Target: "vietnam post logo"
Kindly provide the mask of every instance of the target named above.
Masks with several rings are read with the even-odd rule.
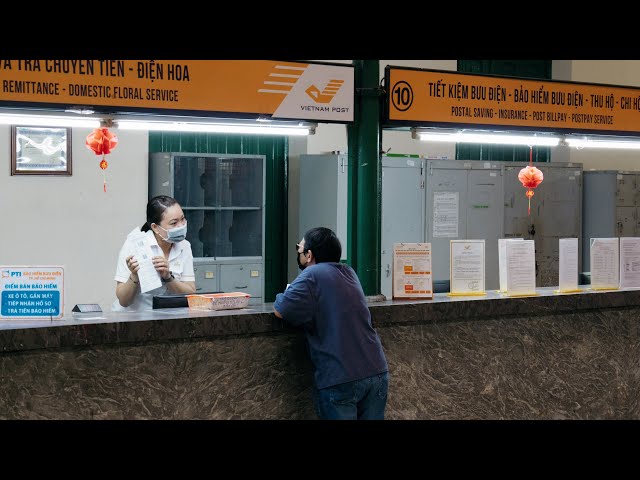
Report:
[[[275,65],[273,70],[268,77],[263,83],[264,87],[258,90],[259,93],[288,94],[291,91],[306,69],[306,67],[298,67],[282,65]]]
[[[323,90],[321,91],[314,85],[309,86],[305,91],[309,97],[310,97],[317,103],[329,103],[334,97],[338,92],[345,80],[331,79],[327,84]]]
[[[352,69],[330,65],[323,65],[313,64],[304,66],[276,64],[272,66],[261,80],[262,84],[256,87],[259,93],[271,96],[275,95],[279,97],[278,103],[271,115],[275,118],[340,121],[353,121],[353,97],[350,91],[353,87],[353,81],[349,75],[353,74]]]
[[[263,87],[258,90],[259,93],[263,93],[286,94],[290,93],[298,81],[303,75],[307,67],[298,67],[282,65],[276,65],[268,77],[263,83]],[[311,84],[304,92],[316,103],[325,104],[330,103],[343,85],[345,80],[339,79],[330,79],[321,90],[317,85]]]

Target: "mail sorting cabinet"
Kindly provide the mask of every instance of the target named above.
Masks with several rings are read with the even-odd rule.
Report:
[[[348,195],[348,156],[344,154],[302,154],[300,158],[299,170],[300,174],[298,205],[298,225],[300,237],[310,229],[316,227],[326,227],[332,229],[340,240],[342,245],[342,251],[341,260],[346,260],[348,255],[347,248],[347,217]]]
[[[194,258],[194,269],[196,277],[197,292],[216,292],[220,291],[227,292],[243,291],[252,294],[250,304],[262,303],[262,299],[253,293],[262,292],[263,270],[263,263],[239,263],[235,260],[220,260],[214,263],[208,259],[198,258]]]
[[[630,171],[602,170],[589,170],[584,172],[583,199],[583,241],[584,245],[582,259],[583,271],[590,272],[590,238],[635,237],[640,236],[639,220],[640,198],[638,191],[640,184],[640,172]]]
[[[441,160],[426,160],[426,241],[431,243],[432,255],[432,276],[434,284],[450,280],[450,241],[455,239],[470,240],[485,239],[485,289],[499,289],[498,252],[498,239],[502,237],[504,216],[503,187],[500,162],[471,160],[467,161]]]
[[[263,303],[264,293],[265,183],[265,157],[261,155],[246,155],[165,152],[150,154],[149,173],[149,197],[163,194],[172,196],[180,203],[188,223],[187,239],[192,245],[197,290],[201,292],[218,291],[239,291],[251,294],[250,305]]]
[[[536,286],[541,287],[555,286],[559,284],[559,239],[564,238],[578,238],[578,272],[580,272],[582,243],[582,207],[583,169],[582,164],[570,163],[538,163],[532,164],[543,173],[543,182],[533,190],[530,212],[528,208],[529,200],[525,194],[527,190],[518,179],[518,173],[530,163],[526,162],[500,162],[503,167],[503,175],[505,202],[504,207],[504,237],[534,240],[535,248]]]
[[[382,191],[381,214],[381,292],[386,298],[391,299],[393,295],[393,252],[395,243],[423,243],[425,239],[424,217],[425,201],[425,188],[424,159],[413,155],[403,155],[389,156],[384,155],[382,159]]]
[[[382,155],[381,247],[381,293],[390,299],[392,295],[392,278],[393,244],[401,242],[424,242],[424,160],[415,155]],[[307,229],[317,226],[326,226],[335,231],[342,244],[342,261],[346,260],[347,252],[348,162],[348,156],[344,154],[306,154],[300,156],[300,186],[298,202],[299,227],[301,236]]]

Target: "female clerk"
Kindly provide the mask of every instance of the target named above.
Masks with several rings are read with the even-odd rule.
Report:
[[[173,294],[190,294],[196,291],[193,257],[190,242],[186,240],[187,224],[182,208],[174,198],[161,194],[149,200],[146,209],[146,222],[140,229],[136,228],[129,234],[120,251],[115,275],[116,285],[116,299],[112,306],[112,311],[138,311],[152,309],[152,296],[166,293]],[[145,232],[145,242],[151,247],[153,264],[161,279],[163,286],[141,294],[138,273],[140,266],[139,260],[135,256],[135,242],[140,242],[140,232]]]

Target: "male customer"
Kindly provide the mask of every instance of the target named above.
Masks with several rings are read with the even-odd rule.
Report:
[[[302,327],[305,331],[315,379],[314,400],[318,417],[329,420],[350,419],[383,420],[387,401],[388,383],[388,366],[379,336],[372,326],[370,313],[364,293],[357,274],[349,265],[341,263],[341,243],[333,231],[324,227],[310,228],[296,247],[297,262],[302,271],[285,291],[277,295],[274,305],[275,315],[293,326]]]

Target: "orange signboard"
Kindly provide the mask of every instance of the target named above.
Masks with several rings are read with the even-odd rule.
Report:
[[[550,81],[454,73],[443,71],[387,67],[386,80],[388,87],[388,119],[390,126],[394,122],[417,125],[426,124],[448,127],[503,127],[540,130],[611,133],[640,133],[640,89],[636,88],[584,83]]]
[[[354,66],[313,63],[287,62],[266,60],[0,60],[0,105],[33,104],[72,106],[90,106],[112,111],[152,110],[169,110],[177,114],[186,112],[208,114],[214,113],[268,115],[278,118],[344,122],[353,122]]]

